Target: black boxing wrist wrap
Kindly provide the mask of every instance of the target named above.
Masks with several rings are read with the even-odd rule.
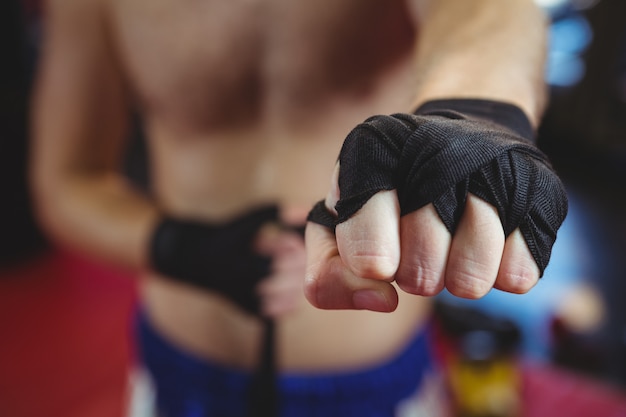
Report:
[[[358,126],[347,136],[339,157],[340,167],[339,180],[340,198],[335,208],[338,214],[337,219],[330,215],[322,202],[316,205],[309,216],[309,220],[332,228],[350,218],[376,193],[383,190],[397,189],[402,216],[432,203],[449,231],[453,234],[462,215],[468,193],[472,193],[497,208],[506,237],[518,226],[542,274],[547,265],[557,232],[567,213],[567,197],[563,186],[546,157],[533,143],[533,132],[531,124],[521,109],[511,104],[479,99],[449,99],[426,102],[412,115],[373,116]]]
[[[151,238],[149,252],[151,267],[163,275],[200,288],[218,292],[230,299],[246,311],[256,314],[259,310],[259,302],[255,292],[256,284],[270,273],[271,259],[253,251],[253,241],[260,228],[267,223],[278,221],[278,211],[277,207],[268,207],[253,212],[222,225],[212,225],[194,221],[165,218],[158,224]]]

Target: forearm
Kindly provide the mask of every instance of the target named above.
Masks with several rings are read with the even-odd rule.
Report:
[[[418,91],[414,102],[415,107],[429,100],[441,98],[481,98],[509,102],[522,108],[536,128],[539,122],[546,103],[546,89],[543,81],[547,23],[542,11],[530,0],[433,0],[418,10],[419,32],[416,73],[418,78]]]
[[[154,204],[135,189],[120,176],[113,173],[81,174],[76,173],[44,179],[35,182],[35,199],[38,216],[42,225],[51,238],[60,244],[117,264],[135,268],[142,268],[148,266],[148,250],[150,237],[160,217],[159,212]]]

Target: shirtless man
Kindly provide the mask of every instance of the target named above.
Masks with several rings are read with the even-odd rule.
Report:
[[[353,127],[374,114],[407,113],[433,99],[479,98],[517,105],[536,128],[545,104],[543,77],[545,20],[531,0],[344,0],[327,2],[274,0],[189,1],[159,0],[48,0],[41,66],[36,87],[32,175],[39,216],[48,233],[62,244],[140,271],[141,319],[156,338],[200,367],[206,363],[238,371],[255,367],[263,328],[257,316],[246,313],[220,292],[203,290],[154,270],[150,250],[154,232],[164,217],[222,225],[265,205],[277,204],[282,225],[304,224],[308,210],[325,195],[330,210],[339,196],[336,184],[329,185],[342,142]],[[518,228],[505,239],[496,208],[470,194],[460,224],[451,235],[430,204],[400,218],[395,191],[383,191],[372,197],[358,213],[336,228],[336,235],[320,224],[308,223],[306,246],[298,234],[285,227],[263,227],[253,242],[257,251],[273,258],[269,274],[258,286],[262,314],[277,318],[277,369],[288,375],[339,374],[382,366],[406,351],[428,318],[430,297],[446,287],[455,295],[477,299],[493,287],[516,293],[529,291],[541,274]],[[150,197],[139,193],[119,174],[130,111],[140,111],[148,140],[152,182]],[[187,398],[185,416],[209,408]],[[154,374],[159,395],[167,395],[167,387],[159,385],[160,376]],[[319,400],[330,411],[324,415],[333,415],[333,401]]]

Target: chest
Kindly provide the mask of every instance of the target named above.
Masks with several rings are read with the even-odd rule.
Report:
[[[123,1],[119,0],[114,14],[117,42],[131,86],[143,107],[184,123],[223,124],[257,120],[270,107],[287,113],[319,106],[331,96],[364,94],[374,86],[381,74],[411,54],[414,38],[414,29],[402,0],[332,0],[310,1],[275,0],[181,0]]]

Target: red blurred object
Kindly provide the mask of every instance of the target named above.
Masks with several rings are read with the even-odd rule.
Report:
[[[524,401],[525,417],[565,416],[570,417],[626,417],[626,393],[619,389],[578,375],[572,372],[559,369],[554,367],[533,365],[527,366],[524,372]]]
[[[122,415],[127,375],[131,354],[129,339],[129,319],[135,299],[134,281],[132,275],[64,252],[53,252],[35,258],[24,264],[0,271],[0,417],[117,417]]]

